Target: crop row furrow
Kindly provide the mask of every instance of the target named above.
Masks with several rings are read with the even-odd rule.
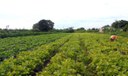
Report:
[[[54,51],[53,49],[51,53],[50,51],[50,56],[47,58],[48,59],[44,61],[43,64],[41,64],[37,66],[36,67],[33,71],[35,72],[29,74],[29,75],[34,76],[35,76],[37,72],[39,72],[49,64],[52,57],[53,57],[59,52],[59,48],[61,48],[65,43],[69,41],[70,38],[71,40],[71,35],[66,41],[57,48],[55,48]],[[51,48],[52,48],[52,47],[51,46]]]
[[[32,51],[28,51],[20,52],[20,53],[16,55],[16,58],[12,57],[8,59],[3,61],[0,65],[1,70],[0,71],[0,76],[11,76],[26,75],[30,75],[34,74],[34,70],[35,68],[39,68],[40,66],[40,65],[44,64],[44,62],[50,58],[52,53],[63,44],[64,44],[65,40],[66,42],[67,40],[68,39],[70,35],[67,36],[57,40],[56,41],[49,44],[43,45],[36,50]]]
[[[71,76],[69,75],[74,76],[79,75],[81,76],[89,74],[87,73],[85,64],[87,63],[88,59],[86,56],[85,52],[83,51],[82,50],[80,44],[79,35],[75,34],[74,34],[72,38],[66,43],[65,42],[64,46],[59,49],[60,50],[59,53],[58,53],[53,57],[52,57],[51,61],[46,68],[41,71],[43,72],[37,73],[37,76]]]
[[[123,41],[121,37],[120,40],[115,40],[117,41],[111,42],[109,41],[109,37],[108,35],[104,35],[100,34],[102,35],[96,34],[92,34],[95,35],[91,37],[90,38],[88,34],[88,38],[84,36],[86,38],[85,41],[86,44],[85,44],[87,47],[89,51],[89,55],[88,55],[91,60],[91,62],[87,67],[91,72],[92,70],[92,74],[94,74],[98,76],[113,76],[113,75],[115,76],[120,75],[118,76],[128,75],[127,68],[128,68],[127,64],[128,66],[128,56],[125,54],[121,54],[120,51],[120,49],[122,49],[121,52],[122,51],[127,51],[128,52],[126,49],[128,48],[126,47],[125,46],[127,44],[125,43],[120,44],[120,41]],[[91,36],[91,34],[89,35]],[[125,44],[125,45],[122,45],[124,44]],[[124,48],[123,50],[122,48]]]
[[[14,56],[20,52],[23,51],[25,51],[30,50],[28,51],[32,50],[31,51],[38,46],[40,46],[40,45],[55,41],[57,39],[58,39],[64,35],[67,35],[65,34],[59,34],[61,35],[55,34],[49,34],[51,35],[46,35],[32,36],[24,37],[10,38],[0,39],[0,46],[1,44],[0,49],[0,62],[1,62],[6,59],[12,56]]]

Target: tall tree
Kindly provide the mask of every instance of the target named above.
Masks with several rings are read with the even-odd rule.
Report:
[[[50,20],[46,20],[44,19],[42,20],[41,20],[37,23],[33,25],[33,30],[44,31],[48,31],[53,29],[54,24],[55,23]]]
[[[128,32],[128,25],[127,23],[123,29],[123,31]]]
[[[123,29],[128,23],[128,21],[124,20],[121,20],[113,22],[111,26],[118,29]]]

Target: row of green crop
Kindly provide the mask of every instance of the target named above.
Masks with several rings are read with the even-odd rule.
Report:
[[[48,35],[44,35],[34,36],[22,37],[10,38],[0,39],[0,61],[4,61],[3,60],[12,56],[14,56],[18,53],[22,51],[31,50],[37,46],[41,46],[40,45],[48,43],[53,41],[67,34],[50,34]]]
[[[27,75],[47,76],[127,76],[128,74],[128,54],[127,56],[128,52],[128,40],[127,38],[119,37],[116,41],[112,42],[109,39],[109,35],[100,34],[82,33],[75,33],[77,34],[72,34],[72,36],[69,40],[70,35],[66,37],[64,37],[49,44],[44,45],[40,47],[36,50],[32,51],[27,51],[21,52],[14,57],[12,57],[2,62],[0,65],[1,70],[0,71],[0,76],[17,76],[22,75],[20,76]],[[41,70],[42,68],[42,72]]]
[[[37,73],[37,76],[84,76],[88,74],[86,68],[86,64],[87,64],[89,60],[86,56],[86,52],[81,48],[81,42],[83,42],[79,40],[82,39],[78,36],[80,35],[74,34],[72,38],[63,46],[59,49],[59,53],[58,53],[53,57],[52,58],[50,62],[45,69],[42,69],[42,72]]]
[[[43,45],[36,50],[32,51],[28,51],[20,52],[20,53],[16,55],[16,58],[12,57],[8,59],[3,61],[0,65],[1,70],[0,71],[0,76],[17,76],[22,75],[20,76],[26,75],[24,76],[29,75],[34,75],[35,71],[38,71],[41,66],[43,69],[44,66],[41,65],[44,65],[45,64],[45,60],[46,62],[52,55],[52,53],[53,55],[55,51],[56,52],[59,47],[60,47],[69,39],[70,35],[67,36],[57,40],[56,41],[49,44]]]
[[[96,34],[91,34],[87,36],[85,35],[82,36],[87,39],[84,40],[85,46],[87,48],[88,56],[91,60],[91,62],[87,67],[90,73],[91,72],[93,74],[100,76],[127,76],[128,74],[128,53],[127,55],[128,51],[128,42],[127,44],[128,39],[121,37],[120,37],[115,41],[113,42],[109,41],[109,35],[105,35],[101,34],[102,35]]]
[[[119,37],[116,41],[112,42],[109,39],[110,36],[109,35],[99,34],[77,34],[68,42],[62,47],[58,50],[60,50],[51,60],[47,67],[44,68],[46,69],[42,69],[42,72],[38,73],[37,72],[37,76],[114,76],[112,75],[119,76],[127,76],[128,74],[128,54],[127,56],[128,48],[127,44],[128,39],[121,37]]]

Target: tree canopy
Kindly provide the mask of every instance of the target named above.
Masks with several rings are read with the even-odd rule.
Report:
[[[37,24],[36,22],[33,26],[33,30],[42,31],[48,31],[53,29],[54,24],[55,23],[50,20],[48,20],[42,19],[44,20],[40,20]]]
[[[118,29],[122,29],[124,31],[128,31],[128,21],[124,20],[121,20],[113,22],[111,26],[114,28]]]

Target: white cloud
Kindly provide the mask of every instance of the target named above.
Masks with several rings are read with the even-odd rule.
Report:
[[[31,28],[33,24],[37,22],[42,19],[49,19],[56,23],[55,27],[57,28],[70,27],[68,26],[80,27],[77,25],[85,25],[88,27],[97,27],[107,23],[109,24],[113,21],[117,19],[124,19],[128,20],[127,13],[128,15],[128,9],[127,0],[0,0],[0,28],[2,28],[6,26],[6,25],[10,25],[10,28]],[[111,20],[107,18],[112,18]],[[83,20],[83,22],[80,21]],[[96,21],[99,20],[99,22]]]

